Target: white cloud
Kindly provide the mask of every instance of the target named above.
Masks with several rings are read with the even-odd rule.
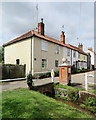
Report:
[[[92,40],[93,38],[93,26],[94,26],[93,22],[94,12],[93,13],[94,8],[93,3],[75,3],[77,2],[69,3],[63,3],[65,2],[59,3],[54,2],[52,3],[38,3],[39,7],[38,14],[38,21],[39,23],[42,16],[44,18],[45,28],[46,34],[49,35],[49,36],[57,39],[60,40],[61,31],[62,29],[62,25],[64,25],[64,29],[66,37],[66,43],[69,43],[74,45],[78,45],[79,42],[81,42],[84,44],[85,48],[85,50],[88,46],[88,41]],[[20,2],[18,3],[3,3],[3,13],[2,11],[3,17],[3,36],[4,42],[6,42],[13,38],[22,34],[36,27],[37,21],[36,17],[37,17],[36,7],[36,3],[29,2],[31,3],[24,2],[20,3]],[[77,37],[79,37],[78,41],[77,38]],[[7,36],[7,37],[5,36],[6,34]],[[92,45],[93,47],[93,42]]]

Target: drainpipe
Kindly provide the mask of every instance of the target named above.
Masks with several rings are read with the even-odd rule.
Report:
[[[71,50],[71,67],[72,65],[72,48]]]
[[[32,64],[31,62],[32,66],[31,67],[32,71],[32,75],[34,75],[34,35],[32,38],[32,47],[31,52],[32,50],[31,56],[32,54],[32,61],[31,59]]]
[[[30,71],[32,74],[32,36],[31,38],[31,57],[30,68],[31,66]]]

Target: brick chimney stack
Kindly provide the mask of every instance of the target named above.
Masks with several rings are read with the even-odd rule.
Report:
[[[78,48],[82,50],[83,50],[83,46],[81,42],[81,45],[79,42]]]
[[[63,31],[62,32],[61,37],[61,41],[64,45],[65,43],[65,36]]]
[[[38,33],[42,35],[44,35],[44,27],[43,18],[41,18],[41,22],[39,23],[38,24]]]
[[[88,50],[93,51],[92,48],[88,48]]]

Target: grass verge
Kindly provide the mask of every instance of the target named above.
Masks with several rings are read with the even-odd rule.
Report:
[[[23,88],[24,89],[18,89],[11,91],[2,92],[2,117],[5,118],[26,118],[30,119],[38,118],[36,119],[45,118],[64,118],[90,118],[92,117],[78,110],[77,109],[70,106],[62,103],[53,99],[43,95],[35,91],[31,91]]]

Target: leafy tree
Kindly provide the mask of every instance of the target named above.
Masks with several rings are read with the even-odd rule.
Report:
[[[4,47],[0,46],[0,63],[4,63]]]

